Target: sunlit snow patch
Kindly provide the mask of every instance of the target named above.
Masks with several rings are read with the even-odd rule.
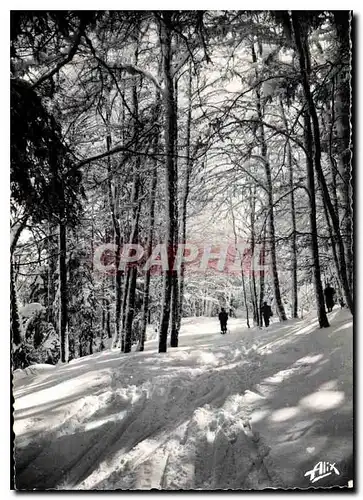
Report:
[[[338,407],[344,400],[344,392],[340,391],[317,391],[301,399],[299,403],[303,407],[317,411],[325,411],[334,408]]]

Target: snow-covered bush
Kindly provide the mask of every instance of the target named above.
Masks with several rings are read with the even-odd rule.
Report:
[[[14,349],[13,356],[13,364],[14,368],[25,368],[32,364],[39,363],[56,364],[60,356],[60,346],[59,337],[53,325],[46,320],[46,310],[41,304],[33,303],[20,308],[20,312],[23,325],[24,335],[24,339],[21,345]]]

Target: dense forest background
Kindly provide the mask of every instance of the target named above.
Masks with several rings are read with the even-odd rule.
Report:
[[[182,316],[216,315],[221,305],[234,311],[248,327],[262,325],[261,304],[268,299],[280,321],[301,316],[315,309],[321,328],[329,325],[322,290],[329,282],[353,313],[353,291],[351,131],[351,14],[346,11],[12,11],[11,18],[11,330],[14,368],[37,362],[65,362],[103,349],[110,343],[127,354],[135,343],[143,351],[146,333],[159,335],[159,353],[177,345]],[[121,250],[126,244],[141,243],[149,256],[157,243],[165,242],[170,249],[188,241],[216,245],[244,240],[252,252],[258,245],[270,272],[230,274],[209,269],[204,273],[191,273],[182,265],[179,272],[143,272],[135,265],[117,273],[104,273],[94,267],[94,254],[102,244],[111,243]],[[117,268],[121,252],[115,252]]]

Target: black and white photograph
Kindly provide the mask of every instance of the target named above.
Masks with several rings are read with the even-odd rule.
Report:
[[[129,10],[121,1],[122,10],[73,10],[24,10],[9,10],[10,104],[10,248],[8,281],[10,290],[10,399],[11,413],[10,489],[15,491],[230,492],[289,490],[354,492],[356,488],[355,347],[355,230],[354,74],[356,18],[351,10],[151,10]]]

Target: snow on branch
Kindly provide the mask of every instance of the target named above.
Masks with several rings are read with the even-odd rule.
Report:
[[[163,94],[164,90],[158,81],[156,77],[149,72],[135,65],[134,65],[127,63],[128,64],[123,64],[115,66],[114,65],[114,69],[118,69],[127,71],[128,73],[132,75],[139,74],[144,76],[153,83],[158,90]]]

